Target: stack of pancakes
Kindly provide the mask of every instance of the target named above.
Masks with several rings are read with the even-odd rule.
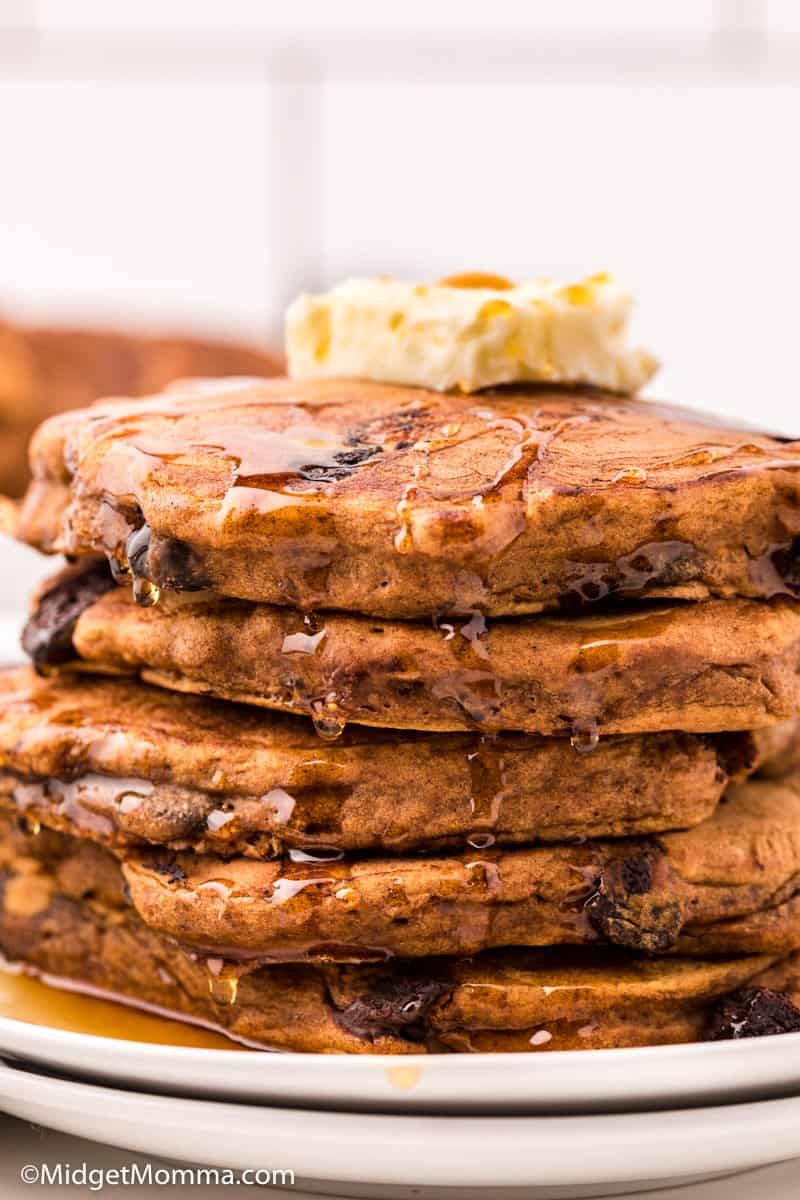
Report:
[[[800,1029],[800,657],[800,452],[795,444],[723,426],[699,415],[598,391],[510,386],[470,396],[365,382],[282,380],[184,384],[144,401],[111,401],[49,420],[32,442],[34,482],[21,511],[19,535],[45,551],[67,553],[71,562],[38,595],[23,640],[36,668],[5,672],[0,710],[0,946],[7,960],[60,985],[93,990],[219,1028],[247,1044],[315,1051],[542,1050],[649,1044]]]

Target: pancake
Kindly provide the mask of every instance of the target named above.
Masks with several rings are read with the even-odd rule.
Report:
[[[467,396],[355,380],[279,380],[184,384],[145,401],[109,402],[47,421],[32,441],[33,486],[24,505],[18,535],[41,548],[79,555],[108,553],[120,575],[130,568],[140,591],[210,588],[220,594],[258,602],[359,611],[381,617],[408,617],[477,609],[490,616],[519,614],[621,594],[680,597],[796,595],[800,586],[795,539],[800,531],[800,454],[796,443],[733,427],[689,411],[598,392],[513,387]]]
[[[30,327],[0,322],[0,440],[3,450],[0,472],[0,493],[21,497],[29,481],[27,445],[36,427],[52,413],[87,405],[100,396],[141,394],[157,390],[173,380],[190,375],[219,376],[238,374],[257,376],[275,375],[281,368],[280,358],[250,346],[228,341],[173,337],[148,337],[109,331],[47,327]]]
[[[349,727],[335,744],[324,745],[306,719],[176,694],[126,679],[63,676],[42,678],[25,668],[0,673],[0,803],[24,814],[28,821],[79,834],[116,848],[146,844],[227,856],[275,857],[286,849],[401,852],[412,850],[631,835],[691,826],[711,815],[727,784],[771,763],[799,733],[794,723],[759,732],[702,737],[677,733],[605,737],[592,754],[577,754],[568,741],[531,735],[417,734]]]
[[[67,858],[50,859],[40,843],[58,835],[26,836],[17,832],[0,842],[0,952],[18,968],[73,989],[109,994],[134,1005],[155,1006],[178,1018],[210,1025],[249,1045],[313,1052],[394,1053],[441,1051],[586,1049],[696,1041],[705,1037],[751,1036],[800,1029],[800,972],[794,958],[779,963],[768,955],[715,959],[641,959],[611,947],[581,950],[508,950],[466,959],[434,959],[367,966],[288,964],[259,967],[197,956],[149,930],[128,905],[120,869],[109,854],[95,847],[82,855],[82,872],[66,869]]]
[[[592,945],[604,942],[647,953],[681,953],[701,957],[747,953],[785,953],[800,945],[800,780],[796,776],[781,783],[761,781],[735,785],[713,816],[691,830],[640,838],[527,848],[477,850],[444,856],[342,859],[330,856],[268,861],[178,853],[154,847],[125,850],[120,859],[132,906],[151,929],[198,951],[220,957],[260,961],[375,961],[395,957],[467,955],[505,946]],[[46,852],[58,873],[82,877],[100,849],[88,841],[48,831],[42,842],[31,841],[33,855]]]
[[[155,608],[138,607],[125,587],[98,594],[97,566],[91,565],[86,589],[76,567],[49,583],[27,626],[22,642],[41,670],[76,657],[88,671],[135,673],[161,686],[310,715],[322,737],[335,738],[347,722],[429,731],[508,730],[573,737],[579,748],[591,750],[599,735],[680,730],[697,734],[757,728],[795,718],[800,712],[800,603],[793,601],[716,600],[570,618],[545,616],[488,622],[475,614],[448,622],[381,622],[340,612],[305,618],[289,609],[202,596],[165,598]]]

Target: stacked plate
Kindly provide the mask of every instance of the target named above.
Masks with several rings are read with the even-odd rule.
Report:
[[[530,1055],[352,1057],[297,1054],[252,1054],[141,1043],[80,1034],[0,1017],[0,1110],[36,1123],[148,1155],[228,1168],[293,1172],[298,1185],[324,1195],[384,1197],[481,1193],[535,1197],[581,1197],[638,1192],[730,1173],[800,1155],[800,1034],[709,1045]]]

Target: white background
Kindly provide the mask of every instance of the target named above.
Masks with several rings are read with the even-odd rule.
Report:
[[[579,0],[407,1],[296,0],[290,5],[251,0],[0,0],[0,260],[0,308],[30,316],[149,326],[161,324],[275,338],[286,296],[364,270],[427,278],[474,268],[517,277],[614,269],[630,281],[639,297],[637,332],[666,364],[654,392],[792,432],[799,430],[800,366],[800,5],[793,0]]]

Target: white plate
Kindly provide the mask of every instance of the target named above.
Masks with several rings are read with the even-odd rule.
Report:
[[[472,1055],[353,1056],[263,1052],[241,1053],[161,1045],[97,1037],[0,1018],[0,1053],[61,1073],[163,1093],[302,1107],[374,1112],[525,1113],[628,1111],[769,1098],[800,1092],[800,1033],[730,1042],[632,1049]]]
[[[510,1189],[533,1200],[548,1196],[598,1196],[672,1184],[733,1172],[800,1155],[800,1097],[749,1104],[655,1113],[558,1117],[494,1117],[351,1114],[239,1105],[120,1091],[18,1070],[0,1063],[0,1110],[55,1129],[152,1156],[234,1169],[282,1169],[294,1171],[301,1186],[331,1195],[408,1196],[411,1188],[452,1190],[461,1199]]]

